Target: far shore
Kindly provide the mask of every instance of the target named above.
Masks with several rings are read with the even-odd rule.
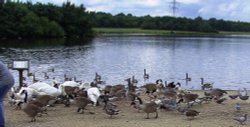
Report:
[[[153,36],[157,35],[162,36],[211,36],[224,36],[241,37],[245,37],[250,36],[250,32],[233,32],[221,31],[217,33],[201,32],[188,31],[164,30],[143,29],[139,28],[94,28],[92,29],[98,36],[99,34],[104,35],[111,35],[122,34],[126,35],[145,36]]]

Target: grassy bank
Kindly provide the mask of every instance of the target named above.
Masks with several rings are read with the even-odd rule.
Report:
[[[181,35],[185,36],[190,35],[216,35],[216,33],[204,33],[200,32],[184,31],[179,31],[163,30],[151,30],[147,29],[133,28],[93,28],[94,32],[98,34],[107,34],[122,33],[120,34],[124,33],[128,33],[133,34],[142,33],[144,35],[164,35],[166,36]]]
[[[218,33],[210,33],[200,32],[184,31],[180,31],[162,30],[149,30],[137,28],[93,28],[93,31],[97,34],[113,34],[118,33],[123,34],[127,33],[132,34],[140,34],[138,33],[145,35],[156,35],[173,36],[215,36],[232,35],[250,35],[250,32],[228,32],[222,31]]]

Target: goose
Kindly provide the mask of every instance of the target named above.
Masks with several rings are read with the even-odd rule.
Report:
[[[111,119],[113,115],[118,115],[119,114],[119,110],[117,109],[117,105],[114,104],[110,102],[106,101],[104,107],[105,113],[111,116],[110,117]]]
[[[141,110],[147,114],[146,120],[147,119],[149,119],[149,113],[156,113],[155,119],[156,118],[158,118],[158,113],[157,109],[158,107],[157,103],[153,102],[155,101],[151,101],[149,102],[144,104],[140,97],[137,97],[137,98],[139,101],[140,105],[137,105],[139,106],[134,108],[139,108],[137,109]],[[135,105],[133,103],[130,104]]]
[[[195,110],[189,110],[185,112],[186,115],[189,120],[194,119],[194,117],[199,115],[201,113]]]
[[[42,72],[44,73],[44,77],[45,79],[49,79],[49,77],[47,73],[48,72]]]
[[[27,99],[28,95],[27,91],[23,91],[23,95],[24,93],[25,95],[24,101],[19,103],[18,105],[20,105],[22,110],[30,117],[31,117],[31,122],[35,122],[36,120],[36,118],[35,117],[39,114],[37,113],[42,113],[43,111],[41,108],[34,104],[27,103]]]
[[[141,87],[146,89],[146,93],[148,94],[156,92],[157,88],[157,84],[153,83],[148,83],[143,86]]]
[[[81,113],[85,113],[84,112],[85,107],[89,104],[93,104],[94,102],[89,99],[85,97],[77,97],[75,98],[76,104],[78,108],[77,112],[80,112],[81,110]]]
[[[124,80],[127,81],[128,89],[128,91],[133,92],[135,92],[135,88],[136,88],[132,82],[131,83],[131,78],[126,79]]]
[[[148,80],[149,79],[149,75],[150,74],[146,73],[146,69],[144,69],[144,76],[143,74],[144,81]]]
[[[226,94],[228,93],[224,90],[217,88],[213,89],[212,89],[204,92],[204,95],[207,96],[211,96],[216,99],[222,98],[221,97],[225,94]]]
[[[216,100],[216,103],[221,104],[223,104],[224,101],[228,99],[226,98],[223,98]]]
[[[191,102],[195,102],[195,101],[198,97],[200,95],[196,94],[193,94],[189,93],[187,94],[183,94],[185,95],[180,94],[177,96],[181,99],[177,102],[177,104],[183,101],[187,103],[188,105],[189,106],[190,106],[189,103]],[[191,105],[192,107],[192,104]]]

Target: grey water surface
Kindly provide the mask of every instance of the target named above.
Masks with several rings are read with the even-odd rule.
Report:
[[[30,71],[35,73],[37,79],[51,84],[52,76],[63,83],[65,74],[70,77],[76,77],[76,79],[85,82],[91,82],[94,78],[96,72],[101,75],[103,80],[109,85],[122,84],[126,83],[124,80],[133,76],[139,81],[137,85],[143,85],[145,82],[155,82],[158,78],[168,82],[172,81],[181,83],[183,87],[190,89],[200,89],[201,77],[206,82],[213,83],[215,87],[226,89],[250,88],[250,36],[244,36],[210,37],[175,37],[153,36],[132,36],[117,35],[113,36],[99,36],[95,38],[90,42],[78,45],[52,45],[49,42],[47,46],[29,46],[21,45],[12,47],[3,45],[0,50],[0,60],[6,63],[11,63],[12,60],[26,59],[30,61]],[[150,77],[147,81],[143,80],[143,70],[146,69]],[[28,84],[32,83],[32,77],[26,77],[26,71],[24,71],[25,82]],[[10,71],[14,74],[16,81],[18,85],[18,73],[15,69]],[[187,72],[190,77],[192,81],[186,82],[185,77]],[[48,73],[49,79],[44,79],[44,72]],[[52,68],[56,69],[54,73],[50,71]]]

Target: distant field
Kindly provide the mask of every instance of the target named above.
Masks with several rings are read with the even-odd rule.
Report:
[[[191,34],[196,35],[211,34],[215,34],[213,33],[205,33],[199,32],[183,31],[179,31],[163,30],[148,30],[137,28],[93,28],[93,29],[97,34],[100,33],[141,33],[153,35],[167,35],[180,34],[187,35]]]
[[[98,34],[109,33],[142,33],[148,35],[159,35],[174,36],[172,35],[179,36],[212,36],[229,35],[250,35],[250,32],[230,32],[222,31],[218,33],[210,33],[200,32],[184,31],[180,31],[162,30],[148,30],[137,28],[93,28],[94,32]]]

